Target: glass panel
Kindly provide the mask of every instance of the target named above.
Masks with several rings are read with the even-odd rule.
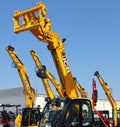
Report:
[[[88,101],[83,100],[82,103],[82,126],[89,126],[92,121],[92,111],[90,102]]]
[[[66,115],[64,123],[66,124],[64,124],[65,126],[66,127],[75,127],[79,126],[80,112],[80,110],[79,103],[74,103],[70,105],[69,110],[68,108]]]
[[[60,121],[62,112],[64,109],[64,101],[63,103],[61,100],[60,105],[56,105],[56,102],[47,103],[47,104],[43,112],[40,124],[40,127],[47,127],[50,126],[48,127],[54,126],[59,123],[57,122]]]

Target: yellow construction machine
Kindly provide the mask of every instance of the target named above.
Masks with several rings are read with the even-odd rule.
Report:
[[[117,104],[115,100],[111,94],[111,91],[108,85],[103,79],[100,75],[98,71],[97,70],[94,74],[97,78],[100,83],[100,84],[102,87],[106,95],[106,96],[108,99],[111,105],[112,109],[112,121],[114,126],[120,126],[120,122],[119,121],[120,119],[118,118],[119,114],[117,113],[119,113],[117,108]]]
[[[25,97],[25,108],[22,109],[22,114],[18,114],[18,115],[15,120],[15,127],[38,127],[39,125],[41,116],[40,109],[39,107],[34,108],[34,103],[36,99],[36,95],[34,90],[31,85],[28,77],[26,71],[24,64],[23,64],[16,54],[15,50],[14,52],[14,47],[10,46],[9,45],[6,49],[12,60],[13,60],[14,66],[15,67],[17,68],[18,72],[19,75],[23,85]]]

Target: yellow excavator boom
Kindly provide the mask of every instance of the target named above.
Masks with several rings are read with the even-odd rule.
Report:
[[[16,52],[15,52],[13,47],[12,46],[8,46],[6,49],[6,50],[10,56],[13,61],[15,67],[17,68],[19,76],[20,76],[21,81],[23,85],[25,97],[25,108],[22,109],[22,114],[18,114],[16,118],[14,124],[15,122],[15,127],[38,127],[38,126],[40,122],[40,108],[34,108],[34,103],[36,99],[36,95],[34,89],[32,88],[28,77],[26,71],[24,64],[23,64],[16,54]],[[34,115],[34,119],[33,117]]]
[[[110,88],[109,87],[107,83],[103,80],[98,71],[97,70],[94,74],[97,78],[101,85],[109,101],[112,107],[113,113],[113,122],[114,126],[117,126],[118,122],[118,117],[117,108],[117,104],[113,97],[112,97]]]
[[[17,68],[19,76],[20,76],[21,81],[23,85],[25,95],[26,99],[25,102],[26,102],[25,106],[26,105],[25,107],[30,108],[32,108],[35,100],[36,98],[34,89],[32,88],[28,77],[26,71],[24,64],[23,64],[16,54],[16,52],[15,52],[13,47],[12,46],[8,46],[6,49],[6,50],[10,56],[13,61],[15,67]]]
[[[34,61],[34,64],[35,62],[37,69],[38,67],[39,73],[39,74],[38,73],[38,72],[37,70],[37,75],[39,75],[40,75],[39,77],[40,77],[43,83],[46,93],[47,97],[51,98],[49,99],[54,99],[55,97],[54,93],[53,93],[48,80],[46,73],[44,72],[45,70],[44,66],[41,64],[39,59],[38,58],[36,53],[34,52],[36,51],[30,50],[30,53]]]
[[[76,87],[79,92],[80,92],[81,96],[81,97],[86,98],[87,97],[87,93],[84,88],[80,85],[76,79],[77,78],[74,78],[75,84]]]
[[[31,50],[30,49],[30,53],[35,63],[37,68],[38,68],[38,72],[40,72],[41,69],[41,72],[46,73],[44,75],[48,76],[47,77],[51,82],[54,86],[60,97],[64,98],[64,94],[63,96],[64,92],[62,91],[64,91],[62,87],[59,82],[55,79],[51,73],[47,71],[46,67],[44,67],[41,63],[39,58],[38,57],[38,56],[35,51]],[[45,93],[50,92],[49,95],[52,100],[52,97],[50,96],[53,96],[51,92],[51,89],[49,85],[46,89],[47,89],[47,92]],[[45,80],[47,78],[42,78],[42,80]]]

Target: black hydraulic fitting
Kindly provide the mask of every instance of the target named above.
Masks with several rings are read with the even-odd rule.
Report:
[[[14,51],[14,46],[13,48],[10,44],[7,48],[12,51]]]
[[[47,76],[45,72],[46,71],[45,68],[40,68],[42,69],[38,69],[36,73],[36,75],[40,78],[47,78]]]
[[[94,74],[95,76],[99,75],[99,72],[97,70]]]

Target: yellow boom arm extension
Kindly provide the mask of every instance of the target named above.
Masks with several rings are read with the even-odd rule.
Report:
[[[60,79],[61,83],[66,91],[65,92],[67,97],[70,98],[74,98],[78,97],[78,94],[75,85],[70,68],[66,55],[64,50],[64,46],[63,44],[65,40],[66,39],[61,40],[57,40],[59,39],[59,35],[51,30],[51,26],[50,19],[46,18],[45,19],[46,13],[45,5],[41,2],[39,3],[37,3],[36,7],[26,10],[22,12],[18,11],[15,11],[13,18],[14,24],[14,32],[17,33],[22,32],[28,30],[37,38],[41,41],[44,42],[45,42],[49,45],[47,46],[50,51],[54,62]],[[22,21],[20,20],[21,18],[22,20]]]
[[[12,46],[8,46],[6,49],[6,50],[10,56],[13,61],[14,64],[18,71],[18,73],[20,77],[21,81],[23,85],[24,90],[26,99],[26,105],[25,103],[26,106],[24,107],[28,108],[32,108],[35,100],[35,92],[33,88],[32,88],[26,72],[25,66],[24,65],[21,61],[16,54],[16,52],[15,52],[13,47]]]
[[[43,78],[42,77],[43,82],[44,80],[48,80],[46,79],[48,78],[54,86],[59,94],[60,97],[64,98],[64,91],[62,87],[58,82],[46,69],[47,68],[44,68],[39,59],[38,56],[35,51],[31,50],[30,49],[30,53],[35,63],[37,68],[38,68],[38,70],[42,69],[47,77],[47,78]],[[49,88],[47,91],[50,92],[49,95],[50,96],[52,96],[51,90],[49,85],[46,89]]]
[[[117,113],[118,115],[117,110],[117,104],[113,97],[112,97],[110,88],[109,87],[107,83],[103,80],[98,71],[97,70],[94,74],[97,78],[101,85],[109,101],[112,107],[113,113],[113,122],[114,126],[117,126],[118,120],[118,116]]]

